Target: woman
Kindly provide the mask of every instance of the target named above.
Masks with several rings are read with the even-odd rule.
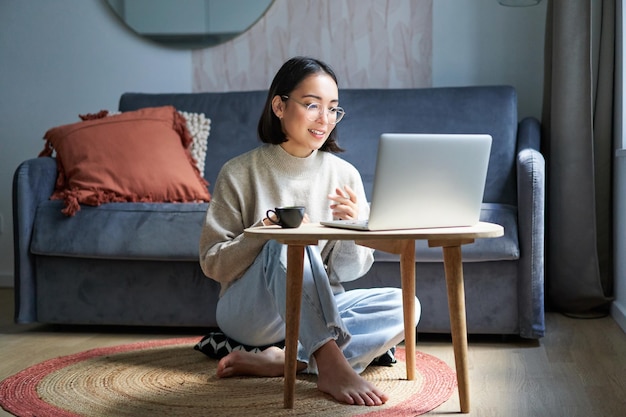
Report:
[[[286,249],[277,242],[243,237],[243,229],[254,226],[271,225],[265,214],[268,209],[280,206],[301,205],[307,207],[304,221],[318,222],[323,220],[368,218],[369,210],[361,178],[355,167],[333,154],[342,151],[336,141],[335,127],[345,113],[339,106],[337,79],[331,68],[324,63],[311,58],[297,57],[289,60],[280,68],[271,85],[258,128],[263,145],[226,163],[217,178],[202,233],[200,245],[200,263],[205,274],[219,282],[222,288],[217,308],[217,322],[222,331],[231,338],[246,345],[267,346],[285,339]],[[367,272],[373,261],[372,250],[348,241],[330,241],[306,248],[302,306],[298,351],[298,370],[318,374],[318,388],[343,403],[372,406],[386,403],[388,396],[359,375],[372,361],[403,340],[403,324],[401,292],[398,288],[344,290],[340,282],[356,279]],[[275,346],[260,353],[235,351],[220,360],[217,372],[219,378],[238,375],[283,376],[284,352]]]

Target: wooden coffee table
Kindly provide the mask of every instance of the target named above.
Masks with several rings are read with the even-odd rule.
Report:
[[[274,240],[287,245],[287,270],[285,362],[284,408],[293,408],[294,402],[297,367],[297,348],[303,279],[304,251],[306,246],[317,245],[320,240],[354,240],[357,244],[400,255],[401,283],[402,288],[406,354],[406,371],[408,380],[415,379],[415,346],[416,342],[415,301],[415,240],[428,240],[429,247],[442,247],[452,336],[461,412],[468,413],[470,409],[465,298],[462,264],[461,245],[471,243],[478,238],[495,238],[503,235],[504,230],[502,226],[490,223],[481,222],[474,226],[468,227],[438,228],[367,232],[326,227],[316,223],[302,224],[299,228],[285,229],[275,226],[249,228],[244,231],[246,237]]]

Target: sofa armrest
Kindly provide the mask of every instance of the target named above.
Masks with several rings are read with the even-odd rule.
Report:
[[[520,122],[518,127],[517,144],[517,151],[518,155],[523,149],[532,149],[540,152],[541,140],[541,126],[539,121],[533,117],[527,117]]]
[[[34,257],[30,252],[30,244],[37,206],[43,201],[48,200],[54,189],[57,176],[57,166],[54,158],[45,157],[26,160],[20,165],[15,172],[13,180],[13,219],[14,241],[14,258],[15,268],[14,272],[15,294],[15,323],[28,323],[37,321],[36,302],[36,287]]]
[[[538,338],[543,336],[545,332],[544,301],[544,238],[545,216],[545,160],[540,151],[540,124],[535,118],[528,118],[521,121],[518,130],[518,149],[516,165],[517,173],[518,207],[518,227],[520,250],[518,291],[520,336],[530,338]]]

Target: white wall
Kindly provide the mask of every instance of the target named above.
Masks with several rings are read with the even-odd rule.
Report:
[[[0,0],[0,157],[0,215],[3,219],[0,237],[0,286],[12,286],[13,263],[11,186],[13,173],[19,164],[26,159],[36,157],[43,146],[42,136],[48,128],[77,120],[77,114],[117,108],[119,96],[126,91],[151,92],[191,92],[193,83],[192,52],[167,49],[139,39],[119,22],[102,0]],[[506,8],[497,4],[497,0],[435,0],[433,4],[433,44],[432,69],[434,86],[508,84],[517,87],[520,101],[520,116],[541,116],[541,103],[545,1],[533,8]],[[303,0],[294,1],[289,5],[306,4]],[[314,24],[328,24],[325,20]]]
[[[531,116],[541,119],[541,109],[543,89],[544,41],[547,1],[542,1],[538,6],[528,7],[507,7],[499,5],[497,0],[435,0],[433,10],[433,86],[453,86],[506,84],[513,85],[518,91],[518,112],[520,117]]]
[[[190,93],[192,72],[190,52],[166,49],[139,39],[126,29],[101,0],[61,0],[49,1],[27,0],[1,0],[0,6],[0,215],[3,219],[0,237],[0,286],[12,285],[13,267],[11,186],[13,173],[20,162],[37,156],[44,144],[42,137],[49,127],[77,121],[79,113],[96,112],[102,109],[116,109],[121,93],[128,91],[155,92],[169,91]]]

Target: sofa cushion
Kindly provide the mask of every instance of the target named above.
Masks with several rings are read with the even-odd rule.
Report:
[[[59,175],[54,193],[51,198],[65,200],[64,214],[73,215],[80,209],[79,203],[97,206],[106,202],[138,201],[149,202],[179,201],[208,201],[210,197],[205,181],[195,166],[188,147],[192,141],[184,119],[171,105],[157,108],[149,108],[127,113],[55,127],[46,132],[47,148],[42,154],[47,155],[56,152]]]
[[[73,217],[64,216],[61,212],[62,205],[61,201],[44,201],[37,208],[30,249],[32,253],[41,255],[109,259],[144,260],[173,260],[198,262],[198,243],[208,203],[112,203],[94,207],[86,206]]]
[[[198,243],[208,203],[111,203],[96,208],[87,206],[76,216],[69,218],[60,213],[61,203],[57,201],[46,201],[38,206],[31,244],[31,252],[38,255],[112,259],[198,261]],[[505,232],[504,236],[496,239],[477,239],[474,244],[462,246],[464,262],[512,260],[519,259],[519,247],[516,223],[517,219],[515,207],[492,204],[483,204],[480,220],[503,225]],[[440,248],[429,248],[426,241],[416,241],[416,262],[442,262],[442,252]],[[375,260],[385,262],[399,262],[398,255],[375,251]]]
[[[383,133],[488,133],[493,139],[484,197],[484,202],[517,205],[515,169],[516,139],[518,118],[517,111],[517,95],[515,89],[509,86],[480,86],[412,89],[341,89],[339,93],[341,106],[346,109],[347,115],[337,127],[338,144],[347,151],[339,155],[355,165],[361,174],[367,195],[371,198],[375,165],[379,137]],[[257,146],[256,128],[267,94],[266,90],[237,92],[167,93],[161,94],[139,93],[124,93],[120,99],[119,110],[126,111],[157,105],[173,105],[179,110],[204,113],[212,119],[211,134],[207,151],[212,162],[205,167],[204,176],[210,183],[214,183],[220,168],[226,161]]]
[[[460,87],[424,89],[353,89],[339,90],[340,104],[347,111],[347,115],[337,127],[339,143],[346,151],[341,156],[354,164],[362,175],[366,191],[371,198],[375,168],[373,156],[377,154],[379,136],[383,133],[465,133],[488,134],[493,138],[483,202],[517,205],[517,197],[515,183],[516,139],[518,118],[516,91],[511,87],[486,87]]]
[[[515,207],[501,204],[482,204],[480,220],[501,225],[504,229],[504,234],[501,238],[487,239],[478,239],[472,244],[462,245],[463,262],[500,261],[505,260],[517,260],[520,256],[520,252],[517,229],[517,212]],[[443,262],[443,256],[442,249],[438,247],[433,248],[429,247],[427,241],[419,240],[416,243],[416,262]],[[399,262],[399,256],[383,252],[376,251],[374,255],[376,261],[389,262]]]

